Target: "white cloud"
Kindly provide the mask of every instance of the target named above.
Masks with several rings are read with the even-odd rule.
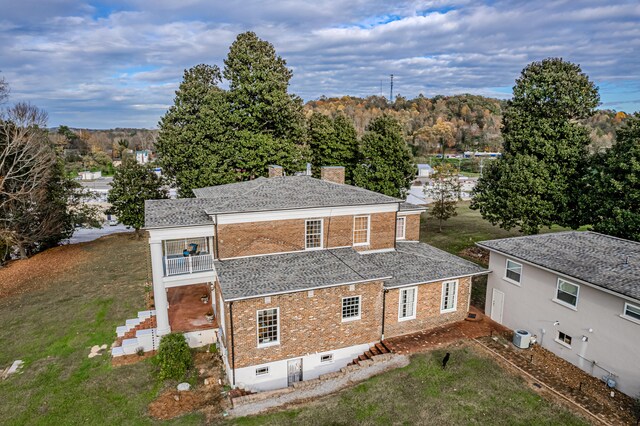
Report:
[[[640,62],[640,4],[633,0],[607,5],[595,0],[546,2],[502,1],[480,4],[470,1],[434,1],[328,0],[311,2],[250,0],[225,2],[157,0],[153,3],[141,0],[117,0],[110,3],[110,10],[78,0],[53,0],[46,2],[0,0],[0,10],[9,11],[0,17],[0,70],[12,86],[12,100],[29,100],[49,111],[52,125],[103,127],[131,125],[153,127],[172,100],[185,68],[201,63],[221,65],[236,34],[249,29],[272,43],[294,71],[291,90],[308,100],[324,95],[378,95],[382,79],[386,95],[389,74],[395,74],[395,91],[407,97],[465,92],[504,96],[497,88],[511,87],[524,65],[553,55],[577,62],[606,93],[607,99],[628,99],[615,94],[636,91],[633,99],[639,98]],[[620,107],[637,109],[639,104],[621,103]]]

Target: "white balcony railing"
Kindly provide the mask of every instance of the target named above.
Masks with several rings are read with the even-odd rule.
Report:
[[[165,272],[166,276],[171,276],[175,275],[188,274],[213,270],[213,258],[211,254],[202,254],[198,255],[173,257],[165,257]]]

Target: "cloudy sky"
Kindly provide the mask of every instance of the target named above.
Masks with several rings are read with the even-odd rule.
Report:
[[[640,1],[575,0],[499,1],[486,0],[434,1],[352,0],[275,1],[261,0],[120,0],[106,1],[56,0],[0,0],[0,74],[11,86],[10,102],[29,101],[49,111],[50,126],[64,125],[93,128],[134,127],[153,128],[171,103],[184,69],[200,63],[221,65],[236,34],[250,29],[273,44],[295,72],[290,89],[308,101],[322,96],[350,95],[363,96],[381,94],[388,96],[389,74],[394,73],[394,92],[406,96],[469,93],[508,98],[515,79],[526,63],[556,55],[579,64],[600,88],[603,107],[631,112],[640,110]]]

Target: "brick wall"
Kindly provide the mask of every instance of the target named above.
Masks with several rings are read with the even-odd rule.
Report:
[[[233,302],[235,359],[235,367],[240,368],[313,353],[378,341],[381,336],[382,295],[382,281],[373,281],[368,283],[356,284],[354,291],[349,291],[349,285],[322,289],[315,289],[312,297],[308,297],[308,291],[275,296],[271,296],[269,303],[265,303],[264,297]],[[280,308],[280,344],[261,348],[257,348],[257,309]],[[341,313],[342,297],[352,296],[361,295],[361,320],[342,322]]]
[[[458,280],[457,311],[440,314],[442,295],[442,282],[417,285],[416,319],[402,321],[398,320],[399,301],[400,289],[393,289],[388,291],[385,298],[385,339],[437,327],[445,324],[463,320],[469,309],[468,302],[471,280],[470,276]]]
[[[232,257],[305,250],[305,219],[269,221],[222,225],[218,225],[218,256],[223,259]],[[394,248],[395,226],[395,212],[370,214],[371,220],[370,245],[355,247],[359,250],[368,250],[390,248]],[[324,218],[324,248],[351,246],[353,235],[353,216],[336,216],[331,218]]]
[[[323,180],[340,184],[345,184],[345,168],[338,166],[322,166],[321,169],[321,179]]]
[[[420,222],[421,214],[409,214],[403,217],[406,217],[405,240],[419,241],[420,235]]]

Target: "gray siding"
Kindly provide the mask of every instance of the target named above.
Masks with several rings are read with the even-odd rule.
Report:
[[[536,335],[542,346],[594,376],[601,377],[607,374],[606,370],[615,373],[619,390],[631,396],[637,395],[640,391],[640,323],[634,322],[622,317],[625,301],[640,306],[640,302],[627,299],[575,281],[521,261],[516,258],[508,258],[523,265],[520,287],[504,279],[505,275],[507,257],[495,252],[491,252],[489,269],[493,272],[488,277],[486,308],[486,314],[491,316],[493,288],[505,293],[502,323],[512,329],[524,329]],[[576,310],[569,308],[554,301],[558,277],[579,285],[579,296]],[[573,337],[570,349],[556,341],[558,330]],[[589,337],[587,342],[582,341],[583,336]],[[559,325],[555,326],[553,321],[559,321]],[[593,360],[597,361],[596,365],[591,364]]]

